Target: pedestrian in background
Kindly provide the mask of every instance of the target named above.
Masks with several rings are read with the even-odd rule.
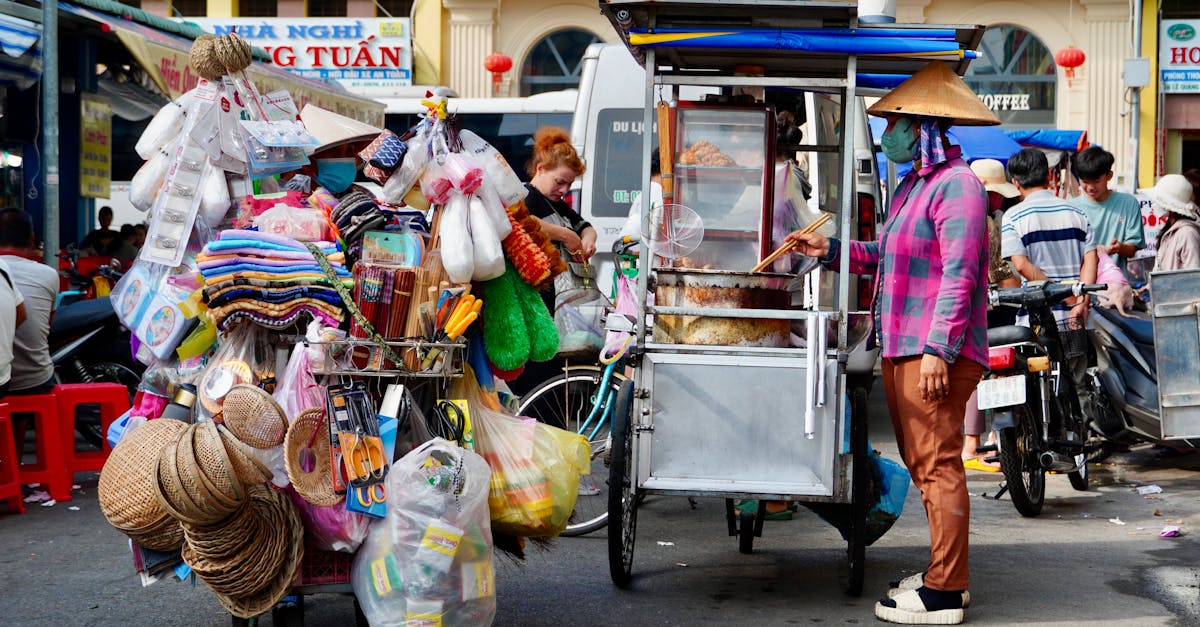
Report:
[[[1141,190],[1151,201],[1156,209],[1167,212],[1166,225],[1158,237],[1155,271],[1194,269],[1200,268],[1200,225],[1197,221],[1198,209],[1194,199],[1194,191],[1192,185],[1183,175],[1171,174],[1162,177],[1154,187]]]
[[[1095,283],[1098,264],[1095,235],[1086,213],[1081,209],[1057,197],[1050,189],[1051,182],[1048,161],[1044,153],[1038,149],[1026,148],[1014,154],[1008,161],[1007,170],[1024,200],[1006,213],[1001,224],[1002,256],[1010,260],[1018,273],[1027,281],[1051,280],[1056,281],[1080,280],[1085,283]],[[1086,320],[1089,299],[1084,295],[1055,306],[1056,320],[1071,318]]]
[[[1112,168],[1115,159],[1112,154],[1097,146],[1091,146],[1076,154],[1072,161],[1072,171],[1080,183],[1081,194],[1070,201],[1072,205],[1084,211],[1093,230],[1098,250],[1110,256],[1123,271],[1127,266],[1127,261],[1145,246],[1140,205],[1133,195],[1110,190],[1108,186],[1114,175]]]
[[[800,253],[821,258],[826,267],[837,270],[840,256],[848,253],[851,273],[876,275],[877,292],[870,312],[874,327],[870,345],[880,345],[885,392],[899,450],[922,497],[930,528],[930,562],[924,571],[892,583],[886,597],[875,605],[875,616],[889,622],[913,624],[960,624],[969,601],[968,539],[970,502],[962,459],[964,409],[987,364],[986,298],[988,254],[986,221],[988,205],[986,189],[961,157],[961,147],[950,145],[946,132],[950,125],[998,125],[999,120],[949,67],[934,61],[873,105],[868,112],[889,119],[880,143],[887,158],[896,163],[914,163],[894,192],[878,242],[841,241],[798,231],[788,236]]]
[[[30,259],[37,256],[32,218],[25,211],[15,208],[0,209],[0,258],[11,271],[10,278],[22,295],[26,317],[24,323],[19,325],[12,338],[11,374],[9,396],[46,394],[51,391],[55,383],[55,373],[49,347],[48,337],[59,286],[59,275],[53,268]],[[11,417],[16,449],[19,455],[24,445],[26,428],[32,417],[24,413],[13,413]]]

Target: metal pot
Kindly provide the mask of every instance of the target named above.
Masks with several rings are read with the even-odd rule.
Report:
[[[657,306],[676,307],[792,310],[788,284],[794,277],[788,274],[758,273],[692,269],[660,269],[655,272],[655,302]],[[753,318],[736,318],[666,315],[659,314],[654,317],[654,342],[699,345],[789,347],[789,320]]]

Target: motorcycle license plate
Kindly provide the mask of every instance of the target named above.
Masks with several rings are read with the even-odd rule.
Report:
[[[980,381],[977,388],[978,409],[983,410],[1023,404],[1026,400],[1026,385],[1025,376],[1021,375],[995,378]]]

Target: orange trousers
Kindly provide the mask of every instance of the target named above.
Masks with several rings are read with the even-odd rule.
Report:
[[[949,365],[949,394],[938,402],[923,401],[917,388],[920,377],[921,356],[882,360],[882,374],[889,411],[901,456],[911,475],[913,483],[920,491],[929,523],[931,542],[930,562],[925,572],[925,586],[937,590],[967,590],[969,581],[968,553],[969,513],[970,505],[961,453],[963,442],[962,428],[966,403],[977,385],[984,370],[983,366],[966,358]]]

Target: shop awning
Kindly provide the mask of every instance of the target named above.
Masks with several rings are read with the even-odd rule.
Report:
[[[0,14],[0,85],[14,85],[21,89],[26,89],[39,79],[42,69],[41,45],[42,31],[41,23],[11,15]]]
[[[150,76],[160,90],[171,98],[176,98],[195,86],[199,79],[188,64],[188,56],[192,43],[190,39],[163,31],[141,23],[82,7],[63,3],[59,6],[66,11],[108,26]],[[272,65],[256,60],[247,70],[247,74],[263,94],[283,88],[291,94],[300,108],[309,103],[378,127],[384,126],[384,104],[351,94],[340,87],[304,78]]]

